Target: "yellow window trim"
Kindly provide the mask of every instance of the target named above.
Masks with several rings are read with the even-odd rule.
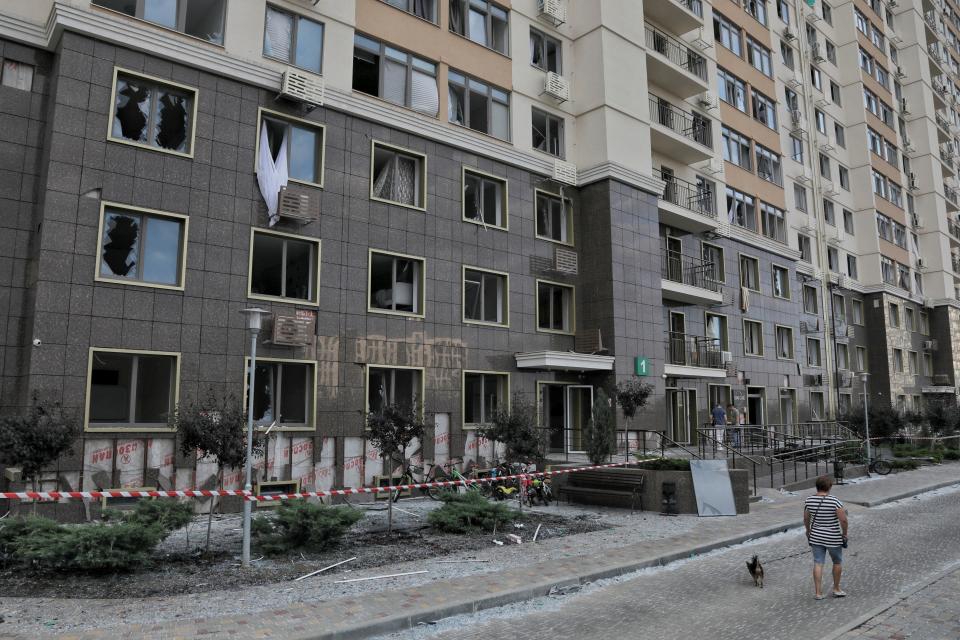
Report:
[[[497,270],[478,267],[464,264],[462,265],[461,284],[461,318],[463,323],[467,324],[497,328],[510,328],[510,278],[509,273]],[[468,319],[465,315],[466,307],[466,292],[465,279],[467,270],[477,271],[496,275],[504,277],[505,281],[504,288],[503,312],[504,322],[499,323]]]
[[[247,298],[251,299],[290,304],[301,306],[319,307],[319,303],[322,245],[322,239],[263,228],[251,227],[248,258],[247,287]],[[257,234],[271,235],[284,238],[288,238],[300,241],[309,242],[316,245],[316,270],[314,283],[313,300],[305,300],[280,296],[274,296],[252,293],[253,258],[254,248],[254,239]]]
[[[307,426],[285,426],[278,424],[274,431],[304,432],[316,430],[317,398],[318,366],[316,360],[272,357],[263,357],[257,356],[257,363],[287,363],[312,365],[312,378],[313,382],[310,391],[312,395]],[[250,367],[250,359],[248,355],[244,359],[244,368],[241,382],[243,389],[243,407],[248,407],[248,384],[247,379]],[[264,431],[267,427],[255,423],[254,427],[259,431]]]
[[[743,318],[742,321],[743,340],[742,338],[743,354],[745,357],[764,358],[765,351],[765,347],[763,333],[763,325],[762,321],[745,318]],[[751,354],[746,351],[747,346],[746,333],[746,323],[750,322],[760,326],[760,354]]]
[[[775,324],[774,343],[775,341],[775,355],[777,360],[784,361],[796,361],[796,354],[795,335],[792,327],[787,325]],[[777,329],[785,329],[790,332],[791,346],[791,350],[792,356],[787,358],[781,357],[779,354],[779,343],[777,339]]]
[[[107,120],[107,137],[108,141],[181,157],[193,158],[196,144],[196,124],[199,99],[199,88],[182,84],[121,67],[115,65],[110,96],[111,100]],[[118,78],[120,74],[134,77],[192,93],[192,111],[189,115],[190,132],[189,136],[190,140],[189,152],[181,152],[134,141],[114,137],[112,133],[115,110]]]
[[[401,316],[411,318],[425,318],[426,292],[426,271],[427,263],[425,258],[417,256],[373,248],[368,248],[368,270],[366,292],[367,312],[380,314]],[[370,280],[372,275],[372,258],[374,253],[413,260],[420,261],[422,266],[421,270],[420,305],[421,311],[418,313],[381,309],[373,307],[370,302],[371,286]]]
[[[576,290],[575,285],[543,279],[535,279],[535,310],[536,332],[563,335],[575,335],[576,331]],[[539,288],[540,284],[547,284],[566,288],[570,290],[570,329],[567,331],[548,329],[541,329],[539,322],[540,317],[539,300]]]
[[[571,247],[575,246],[574,229],[574,215],[572,199],[543,189],[534,188],[534,225],[535,237],[552,243]],[[541,235],[536,232],[537,213],[536,209],[537,197],[540,194],[569,203],[569,218],[567,226],[568,241],[565,242]]]
[[[94,266],[94,281],[129,286],[134,286],[177,291],[183,291],[185,287],[189,230],[189,216],[182,214],[106,201],[101,201],[98,225],[96,260]],[[132,280],[104,276],[100,273],[101,261],[101,252],[104,233],[105,212],[107,208],[112,208],[155,216],[175,219],[183,222],[183,230],[180,263],[179,285],[170,285],[139,280]]]
[[[425,153],[399,146],[375,139],[371,139],[369,186],[369,196],[372,201],[383,202],[392,205],[425,212],[427,208],[427,175],[428,159]],[[420,191],[423,205],[410,205],[384,198],[374,196],[373,188],[374,184],[374,169],[375,151],[379,147],[404,154],[419,157],[422,161],[420,173]]]
[[[321,135],[319,168],[320,182],[314,182],[292,178],[288,178],[288,182],[323,189],[325,177],[325,153],[327,140],[326,131],[326,125],[263,107],[258,107],[255,137],[254,173],[258,173],[260,134],[264,115],[272,119],[301,124],[306,127],[319,130]]]
[[[126,432],[149,433],[169,433],[175,431],[170,427],[156,427],[122,426],[112,425],[90,427],[90,405],[92,372],[95,353],[99,352],[138,355],[164,356],[173,357],[175,362],[173,391],[174,395],[173,402],[173,407],[175,411],[179,404],[179,389],[181,369],[181,352],[175,352],[97,347],[89,347],[85,394],[84,419],[84,432]]]
[[[420,394],[418,398],[418,406],[421,416],[424,416],[425,398],[425,368],[421,366],[406,366],[382,364],[368,362],[366,363],[361,363],[364,369],[364,417],[370,413],[369,400],[369,377],[371,368],[419,371],[419,378]],[[363,429],[366,430],[366,425]]]
[[[476,168],[462,165],[461,169],[461,212],[463,221],[486,228],[492,228],[496,230],[509,231],[509,194],[508,179],[505,177],[486,172]],[[481,221],[469,218],[465,215],[466,203],[465,191],[466,189],[466,177],[468,173],[481,177],[497,181],[502,184],[502,202],[503,226],[487,224]]]
[[[475,423],[468,423],[465,421],[466,407],[466,399],[465,386],[467,374],[478,374],[504,376],[506,381],[505,394],[506,409],[509,411],[511,406],[511,374],[507,371],[482,370],[464,369],[461,375],[461,385],[460,389],[461,395],[461,428],[464,430],[474,430],[488,425],[485,424]]]

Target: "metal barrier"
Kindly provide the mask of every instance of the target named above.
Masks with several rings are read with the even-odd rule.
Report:
[[[707,67],[705,58],[691,49],[681,42],[646,23],[645,28],[645,39],[647,47],[668,59],[672,63],[703,80],[707,80]]]
[[[709,189],[677,177],[671,173],[664,172],[658,168],[654,168],[653,173],[655,177],[659,178],[665,182],[664,190],[661,195],[661,199],[700,215],[711,218],[717,218],[714,193]]]
[[[649,110],[651,118],[654,122],[670,129],[683,137],[712,149],[712,129],[710,120],[680,109],[668,101],[656,95],[649,95]]]
[[[712,262],[683,255],[679,252],[665,249],[661,255],[661,272],[663,279],[700,288],[715,292],[722,292],[722,285],[714,279],[714,266]]]

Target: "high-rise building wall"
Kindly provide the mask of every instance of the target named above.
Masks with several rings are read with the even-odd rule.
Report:
[[[414,458],[488,460],[499,454],[476,430],[512,401],[529,401],[553,453],[580,452],[593,399],[636,376],[653,386],[649,408],[621,427],[630,447],[659,431],[678,443],[694,443],[712,405],[735,403],[749,422],[788,432],[860,402],[858,372],[869,371],[875,399],[913,408],[932,395],[954,397],[958,328],[956,186],[954,21],[951,6],[903,0],[893,8],[861,2],[686,0],[503,0],[64,1],[11,0],[0,13],[2,184],[0,319],[0,405],[16,411],[36,396],[79,412],[85,429],[76,457],[60,462],[61,481],[72,486],[187,486],[209,482],[210,464],[179,455],[166,421],[176,405],[214,392],[245,396],[248,340],[240,310],[256,305],[269,311],[258,354],[253,416],[272,438],[259,478],[296,479],[313,488],[368,483],[386,470],[364,437],[364,415],[388,402],[415,402],[429,415],[430,434],[408,452]]]

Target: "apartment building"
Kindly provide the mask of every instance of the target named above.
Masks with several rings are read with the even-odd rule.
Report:
[[[823,2],[695,0],[319,0],[11,0],[0,14],[1,265],[0,405],[12,411],[36,396],[79,412],[84,441],[47,481],[83,489],[123,486],[189,487],[210,484],[214,465],[180,454],[166,422],[176,406],[209,392],[254,395],[254,418],[272,437],[257,477],[313,488],[367,484],[388,473],[364,437],[364,416],[386,402],[415,402],[430,416],[431,433],[408,452],[414,458],[488,461],[499,453],[475,429],[518,394],[534,405],[553,453],[579,452],[596,391],[637,376],[654,386],[651,406],[624,428],[627,447],[661,430],[676,442],[691,443],[715,402],[738,404],[751,424],[784,425],[826,418],[859,400],[855,371],[872,372],[871,392],[908,407],[952,387],[960,343],[955,263],[956,164],[948,142],[955,120],[949,6]],[[271,312],[260,341],[255,389],[246,388],[247,342],[241,310],[255,305]],[[223,479],[225,488],[240,486],[238,472]]]

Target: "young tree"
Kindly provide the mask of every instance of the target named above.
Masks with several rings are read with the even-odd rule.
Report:
[[[378,411],[370,412],[367,417],[366,424],[368,431],[368,438],[373,447],[380,453],[381,458],[391,465],[396,461],[403,461],[407,448],[414,439],[422,439],[425,429],[425,425],[421,411],[416,402],[411,403],[398,403],[386,404]],[[392,532],[392,515],[393,495],[388,501],[388,532]]]
[[[184,456],[196,452],[200,458],[213,457],[217,465],[217,485],[220,486],[225,468],[242,468],[246,462],[247,412],[241,402],[233,395],[220,397],[211,389],[202,401],[178,406],[171,420],[172,425],[178,435],[180,449]],[[265,440],[260,434],[254,433],[253,457],[263,457]],[[213,504],[212,499],[207,520],[206,551],[209,551]]]
[[[509,407],[499,407],[494,413],[490,424],[478,429],[479,435],[493,441],[501,443],[506,447],[506,456],[509,461],[521,461],[534,460],[538,462],[542,461],[544,438],[542,431],[537,427],[534,407],[519,394],[514,394]]]
[[[617,404],[619,404],[627,423],[627,429],[629,429],[631,419],[635,416],[638,410],[646,405],[649,397],[653,390],[653,386],[634,377],[618,383],[615,390],[615,399]]]
[[[616,449],[616,427],[611,402],[604,390],[599,388],[593,404],[592,417],[585,434],[586,438],[586,448],[587,456],[594,465],[599,465],[607,462]]]
[[[41,473],[62,455],[71,451],[73,445],[80,433],[79,425],[75,417],[64,412],[58,403],[45,408],[35,396],[32,405],[26,415],[9,415],[0,417],[0,462],[7,466],[19,467],[24,479],[30,478],[32,489],[37,491]],[[33,507],[35,512],[36,500]]]

